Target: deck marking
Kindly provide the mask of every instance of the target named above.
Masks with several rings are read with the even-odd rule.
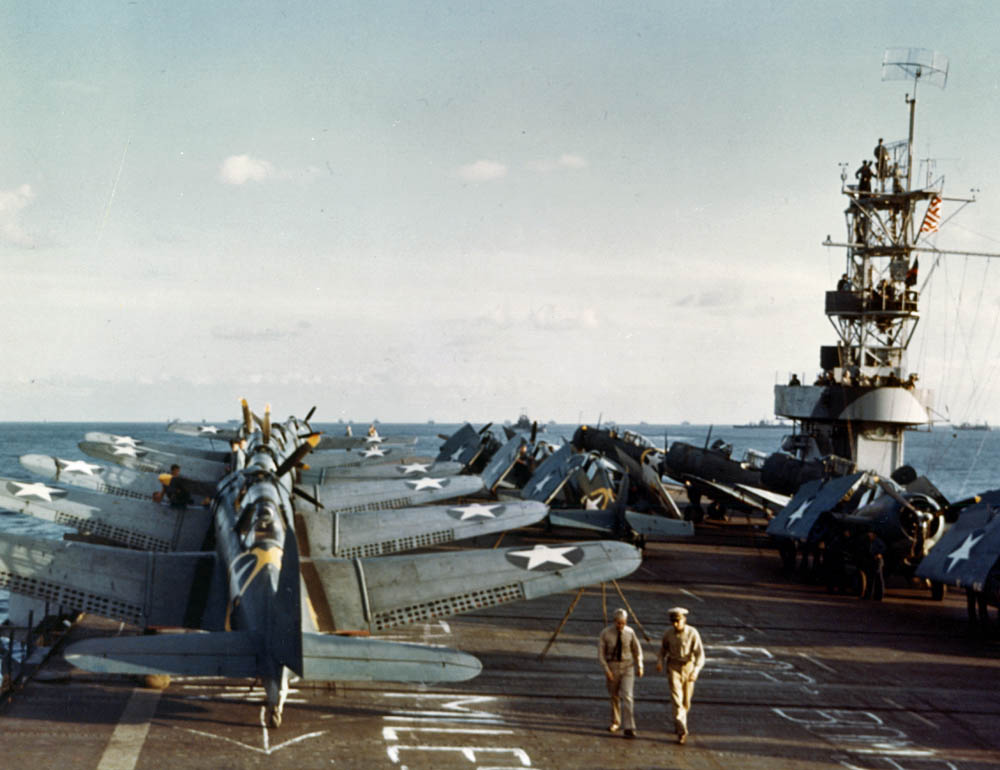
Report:
[[[705,600],[694,593],[686,589],[681,588],[680,591],[685,594],[691,597],[700,602],[704,602]]]
[[[449,733],[488,735],[513,734],[513,730],[509,729],[460,728],[432,727],[402,726],[394,726],[392,727],[383,727],[383,739],[397,741],[399,732],[403,731],[418,732]]]
[[[837,673],[835,669],[823,663],[809,655],[805,653],[797,653],[802,657],[811,662],[817,666],[829,672],[833,673]]]
[[[150,721],[156,710],[162,691],[136,688],[131,695],[100,759],[97,770],[132,770],[136,764],[150,726]]]
[[[276,745],[272,747],[259,748],[228,737],[214,734],[186,727],[175,727],[175,729],[181,730],[204,737],[222,741],[235,745],[250,751],[262,754],[269,755],[296,743],[325,734],[326,730],[305,734]]]

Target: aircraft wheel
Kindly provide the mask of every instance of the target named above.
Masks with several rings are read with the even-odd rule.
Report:
[[[930,587],[932,600],[937,601],[943,601],[946,592],[946,588],[945,584],[933,580]]]

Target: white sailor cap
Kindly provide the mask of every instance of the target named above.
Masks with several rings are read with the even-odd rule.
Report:
[[[672,618],[678,616],[686,617],[688,614],[688,609],[681,607],[673,607],[668,610],[668,616]]]

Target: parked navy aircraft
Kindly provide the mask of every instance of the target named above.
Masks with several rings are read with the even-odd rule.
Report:
[[[801,569],[812,572],[829,586],[877,600],[882,598],[884,576],[897,573],[912,578],[917,565],[945,532],[947,501],[924,477],[913,476],[905,486],[871,473],[854,473],[825,480],[814,480],[802,485],[785,508],[772,519],[765,531],[777,542],[784,566],[790,570],[795,564],[796,552],[802,555]],[[901,470],[896,476],[902,480],[909,475]],[[937,590],[934,598],[940,598],[941,592]]]
[[[646,437],[629,430],[619,431],[615,428],[604,428],[582,425],[574,433],[572,441],[574,447],[580,451],[597,451],[623,468],[631,479],[634,504],[638,509],[658,511],[667,516],[680,519],[682,515],[671,495],[664,485],[661,477],[666,471],[665,453],[659,449]]]
[[[988,626],[988,605],[1000,608],[1000,490],[992,490],[969,500],[962,510],[957,504],[949,514],[955,521],[919,564],[916,571],[916,576],[930,580],[934,584],[964,588],[967,592],[969,619],[986,630]]]
[[[465,423],[453,434],[445,439],[436,460],[440,462],[448,461],[462,463],[469,472],[476,473],[481,471],[495,452],[501,447],[501,443],[490,430],[492,423],[487,424],[477,431],[469,423]]]
[[[416,681],[457,680],[474,676],[481,667],[474,657],[444,649],[322,634],[327,631],[375,631],[613,579],[631,573],[640,563],[639,551],[623,543],[592,543],[347,560],[300,556],[298,518],[292,499],[290,473],[319,438],[313,434],[306,445],[298,443],[295,425],[281,433],[294,439],[285,444],[267,429],[251,437],[245,455],[234,458],[235,469],[220,483],[212,511],[214,550],[162,553],[0,534],[0,584],[18,593],[141,625],[200,629],[208,633],[93,639],[71,645],[65,656],[77,666],[100,672],[256,677],[264,681],[268,724],[280,724],[289,670],[307,679]],[[484,519],[505,513],[493,507],[473,505],[452,509],[453,521]],[[42,498],[60,496],[37,489]]]

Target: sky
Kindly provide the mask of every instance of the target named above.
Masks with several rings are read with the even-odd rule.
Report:
[[[9,2],[0,32],[0,271],[1,420],[216,420],[237,417],[239,398],[301,416],[314,404],[320,421],[505,421],[524,411],[539,421],[739,422],[773,417],[773,387],[794,372],[810,379],[818,372],[819,346],[836,342],[822,300],[843,270],[844,254],[820,243],[844,238],[841,162],[853,172],[877,141],[906,138],[909,83],[881,81],[881,54],[889,46],[929,47],[950,57],[948,87],[917,90],[918,156],[933,158],[950,194],[978,197],[934,237],[939,248],[1000,252],[1000,154],[995,152],[1000,62],[994,52],[1000,7],[992,3],[886,2],[281,2]],[[936,268],[909,359],[949,420],[1000,421],[995,371],[1000,262],[951,256]]]

